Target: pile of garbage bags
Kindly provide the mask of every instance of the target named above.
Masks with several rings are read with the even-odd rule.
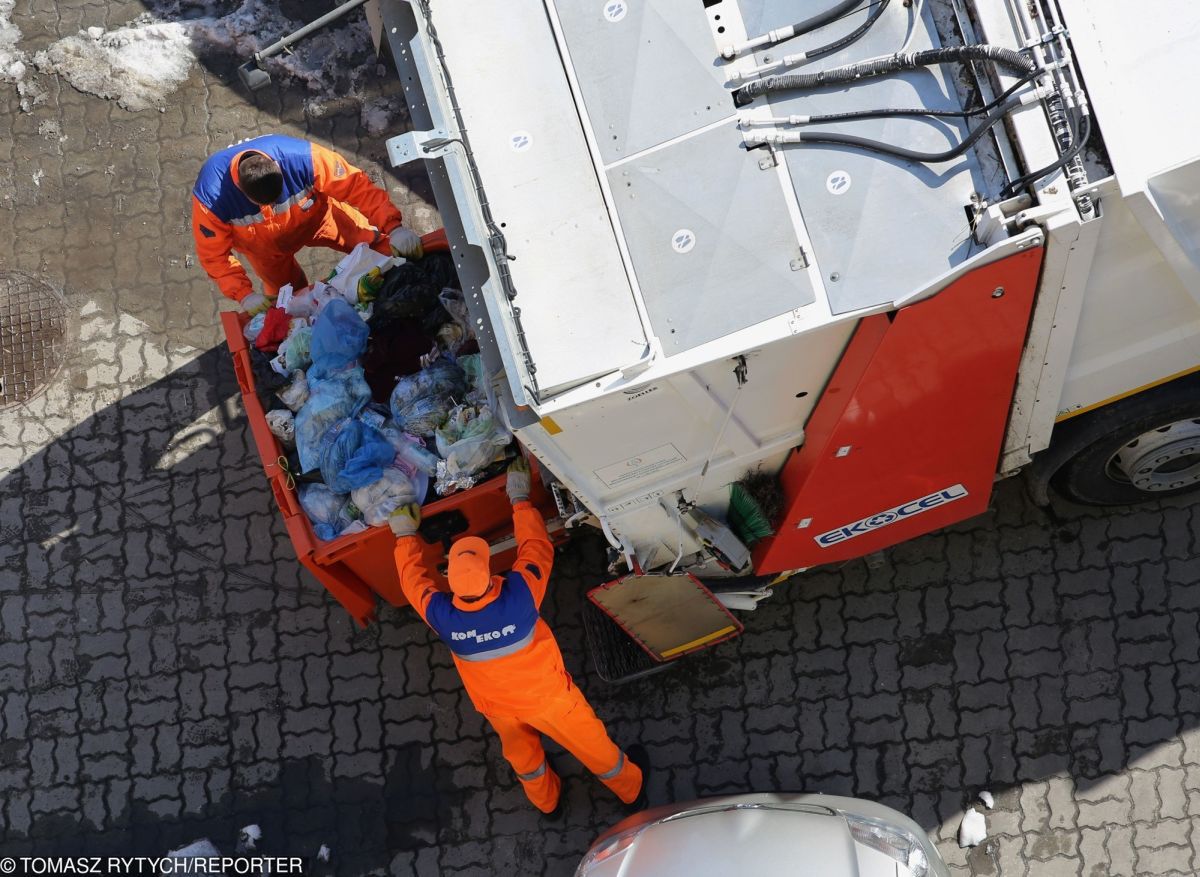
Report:
[[[398,506],[470,488],[507,460],[513,438],[494,408],[452,261],[447,254],[431,253],[416,261],[385,257],[361,245],[345,257],[327,281],[297,292],[283,288],[273,310],[246,324],[258,392],[268,410],[267,424],[288,452],[289,469],[297,480],[299,501],[320,539],[326,540],[382,525]]]

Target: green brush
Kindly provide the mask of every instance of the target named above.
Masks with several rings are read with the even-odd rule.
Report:
[[[769,518],[762,505],[746,482],[747,479],[730,484],[730,501],[727,515],[729,526],[748,548],[774,532]]]

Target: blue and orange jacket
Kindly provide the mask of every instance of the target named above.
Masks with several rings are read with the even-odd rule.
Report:
[[[518,556],[510,573],[492,578],[500,586],[476,603],[465,603],[436,587],[426,570],[418,536],[397,539],[395,554],[401,587],[409,602],[449,648],[466,689],[477,709],[486,715],[516,717],[535,715],[570,688],[571,678],[565,668],[558,644],[539,611],[547,589],[554,551],[541,515],[527,500],[514,505],[513,514]]]
[[[281,135],[269,135],[242,142],[214,154],[203,164],[193,191],[193,231],[200,263],[226,297],[239,301],[254,290],[251,282],[239,260],[232,255],[235,250],[251,257],[293,254],[310,243],[325,217],[332,200],[357,209],[384,237],[402,223],[401,213],[392,204],[386,192],[374,184],[367,175],[333,151],[305,140]],[[285,180],[278,203],[263,207],[250,200],[237,186],[237,162],[247,150],[266,154],[280,164]]]

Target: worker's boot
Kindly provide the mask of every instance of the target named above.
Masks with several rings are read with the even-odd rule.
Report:
[[[644,746],[639,743],[628,747],[625,751],[626,757],[641,769],[642,775],[642,784],[638,796],[633,802],[624,805],[624,811],[626,815],[631,815],[645,809],[648,804],[648,792],[650,765],[648,754]]]

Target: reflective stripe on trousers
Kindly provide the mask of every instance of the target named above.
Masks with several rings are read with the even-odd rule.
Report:
[[[538,778],[545,774],[547,767],[547,762],[544,758],[542,762],[537,769],[530,773],[523,774],[519,773],[517,775],[519,780],[523,782],[529,782]]]

